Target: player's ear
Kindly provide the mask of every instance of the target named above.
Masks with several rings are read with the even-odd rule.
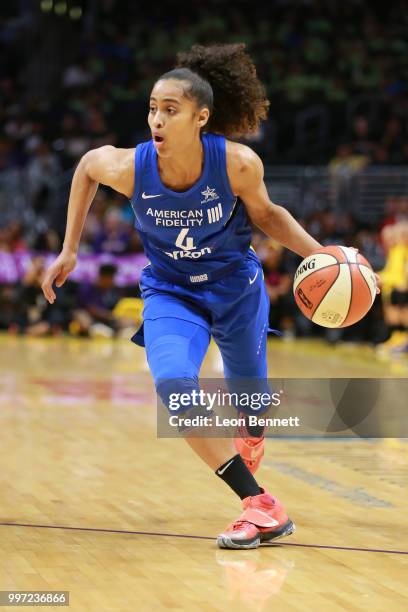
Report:
[[[198,111],[198,125],[200,129],[204,127],[207,123],[210,115],[208,107],[204,107]]]

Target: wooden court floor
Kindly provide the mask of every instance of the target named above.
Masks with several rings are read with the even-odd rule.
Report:
[[[279,543],[251,551],[219,551],[213,537],[240,513],[239,501],[192,453],[183,440],[157,439],[154,393],[142,350],[125,341],[37,340],[0,337],[1,498],[0,521],[0,590],[65,590],[70,592],[70,610],[112,611],[155,610],[248,610],[263,611],[408,610],[408,490],[407,486],[408,442],[396,440],[270,440],[259,476],[259,481],[283,500],[298,529],[295,535]],[[351,376],[372,377],[407,376],[406,364],[377,361],[370,349],[326,347],[318,343],[273,341],[269,348],[272,376]],[[203,374],[219,376],[219,358],[212,346],[203,367]]]

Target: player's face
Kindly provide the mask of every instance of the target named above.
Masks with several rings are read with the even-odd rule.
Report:
[[[162,157],[171,157],[190,147],[193,142],[199,137],[201,127],[208,121],[209,113],[207,108],[199,109],[195,101],[187,98],[184,94],[183,82],[171,79],[157,81],[151,93],[148,121],[152,134],[153,143],[158,155]]]

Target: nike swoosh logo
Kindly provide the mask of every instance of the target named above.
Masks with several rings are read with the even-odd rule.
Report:
[[[255,281],[258,275],[259,269],[258,269],[253,279],[249,278],[249,284],[252,285]]]
[[[233,458],[230,462],[221,469],[217,470],[217,474],[220,475],[222,475],[231,464],[232,464],[234,460]]]
[[[146,192],[143,192],[142,195],[142,199],[148,199],[160,197],[164,194],[148,195],[144,193]]]

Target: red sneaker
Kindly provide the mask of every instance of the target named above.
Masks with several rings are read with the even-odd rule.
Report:
[[[225,531],[218,536],[217,543],[220,548],[243,549],[256,548],[262,543],[274,539],[282,538],[291,534],[295,531],[295,525],[288,517],[282,505],[277,498],[272,496],[261,488],[262,493],[256,496],[248,497],[243,500],[243,507],[244,511],[241,515],[238,520],[229,525]]]
[[[255,473],[261,462],[264,452],[264,437],[259,438],[245,437],[234,438],[234,444],[237,451],[241,456],[251,473]]]

